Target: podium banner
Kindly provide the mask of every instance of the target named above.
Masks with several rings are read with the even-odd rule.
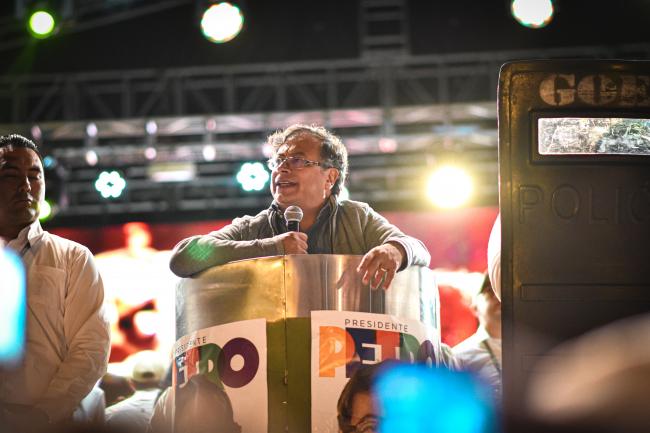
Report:
[[[178,397],[179,391],[185,387],[194,376],[202,375],[218,388],[224,391],[232,406],[234,422],[240,424],[242,433],[268,431],[267,349],[266,319],[253,319],[215,326],[198,330],[179,339],[174,346],[173,386]],[[177,407],[175,418],[179,416]]]
[[[412,363],[421,362],[438,366],[440,358],[440,335],[438,330],[417,320],[400,318],[390,315],[342,311],[312,311],[311,317],[311,433],[338,433],[336,406],[339,396],[348,380],[357,368],[391,359]]]

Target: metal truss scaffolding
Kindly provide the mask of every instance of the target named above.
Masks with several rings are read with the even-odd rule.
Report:
[[[389,107],[406,105],[444,104],[458,102],[495,100],[498,73],[501,63],[516,59],[571,57],[650,59],[650,46],[645,44],[613,47],[584,47],[536,51],[471,53],[447,55],[377,57],[346,60],[181,68],[162,70],[136,70],[46,75],[5,76],[0,78],[0,123],[26,123],[58,120],[111,119],[163,116],[180,116],[211,113],[238,113],[295,111],[368,107]]]
[[[388,55],[378,50],[359,59],[272,64],[184,68],[164,70],[140,70],[34,76],[6,76],[0,78],[0,133],[30,134],[59,162],[60,189],[64,194],[57,219],[60,224],[87,223],[91,215],[98,224],[130,220],[168,220],[227,217],[264,208],[269,202],[268,192],[244,193],[233,177],[243,162],[265,160],[264,138],[269,132],[295,122],[324,124],[345,139],[352,159],[348,186],[353,199],[367,201],[379,209],[426,209],[423,198],[426,175],[436,166],[447,161],[465,166],[474,176],[477,187],[474,205],[497,204],[496,146],[497,142],[496,95],[499,67],[504,62],[517,59],[570,57],[650,59],[650,48],[647,44],[611,47],[586,47],[538,51],[472,53],[428,56]],[[92,185],[100,170],[119,169],[129,182],[124,195],[118,199],[103,200]],[[160,183],[152,177],[151,172],[179,162],[192,165],[195,175],[189,181]],[[90,166],[85,157],[91,149],[99,157],[96,165]]]

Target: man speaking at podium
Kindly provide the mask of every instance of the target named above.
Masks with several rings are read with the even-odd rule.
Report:
[[[242,259],[289,254],[338,254],[365,255],[357,269],[365,284],[377,286],[389,287],[397,271],[411,265],[429,266],[430,256],[422,242],[406,235],[373,210],[367,203],[337,199],[345,180],[348,166],[347,150],[340,139],[322,127],[297,124],[271,135],[267,140],[274,150],[268,164],[271,170],[271,191],[274,199],[270,207],[256,215],[237,218],[229,225],[207,235],[190,237],[176,245],[170,264],[171,271],[182,277],[193,275],[210,267]],[[300,222],[296,231],[296,221]]]

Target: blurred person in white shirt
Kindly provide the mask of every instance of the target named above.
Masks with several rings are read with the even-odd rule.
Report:
[[[73,413],[106,370],[109,347],[109,331],[102,307],[104,298],[103,285],[90,251],[84,246],[42,230],[38,217],[45,193],[44,171],[39,150],[33,142],[19,135],[0,136],[0,238],[20,256],[25,266],[27,278],[27,313],[26,344],[23,358],[17,367],[0,369],[0,423],[5,428],[16,431],[43,431],[48,425],[71,421]]]
[[[476,373],[491,386],[497,399],[501,398],[501,371],[502,361],[501,338],[501,305],[494,292],[486,273],[480,289],[473,297],[471,306],[479,322],[479,326],[476,332],[465,340],[457,345],[452,350],[456,361],[460,370],[472,371]]]
[[[107,426],[121,431],[138,432],[145,432],[148,427],[156,399],[160,391],[159,384],[165,373],[165,366],[160,354],[154,351],[140,351],[128,358],[125,362],[133,365],[130,380],[135,392],[128,398],[107,408],[105,414]]]

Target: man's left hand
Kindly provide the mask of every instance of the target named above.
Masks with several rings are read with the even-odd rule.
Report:
[[[405,252],[400,244],[390,242],[385,244],[372,248],[362,259],[357,271],[362,277],[363,284],[369,284],[373,287],[379,288],[380,283],[385,290],[389,287],[397,271],[401,266],[405,256]]]

